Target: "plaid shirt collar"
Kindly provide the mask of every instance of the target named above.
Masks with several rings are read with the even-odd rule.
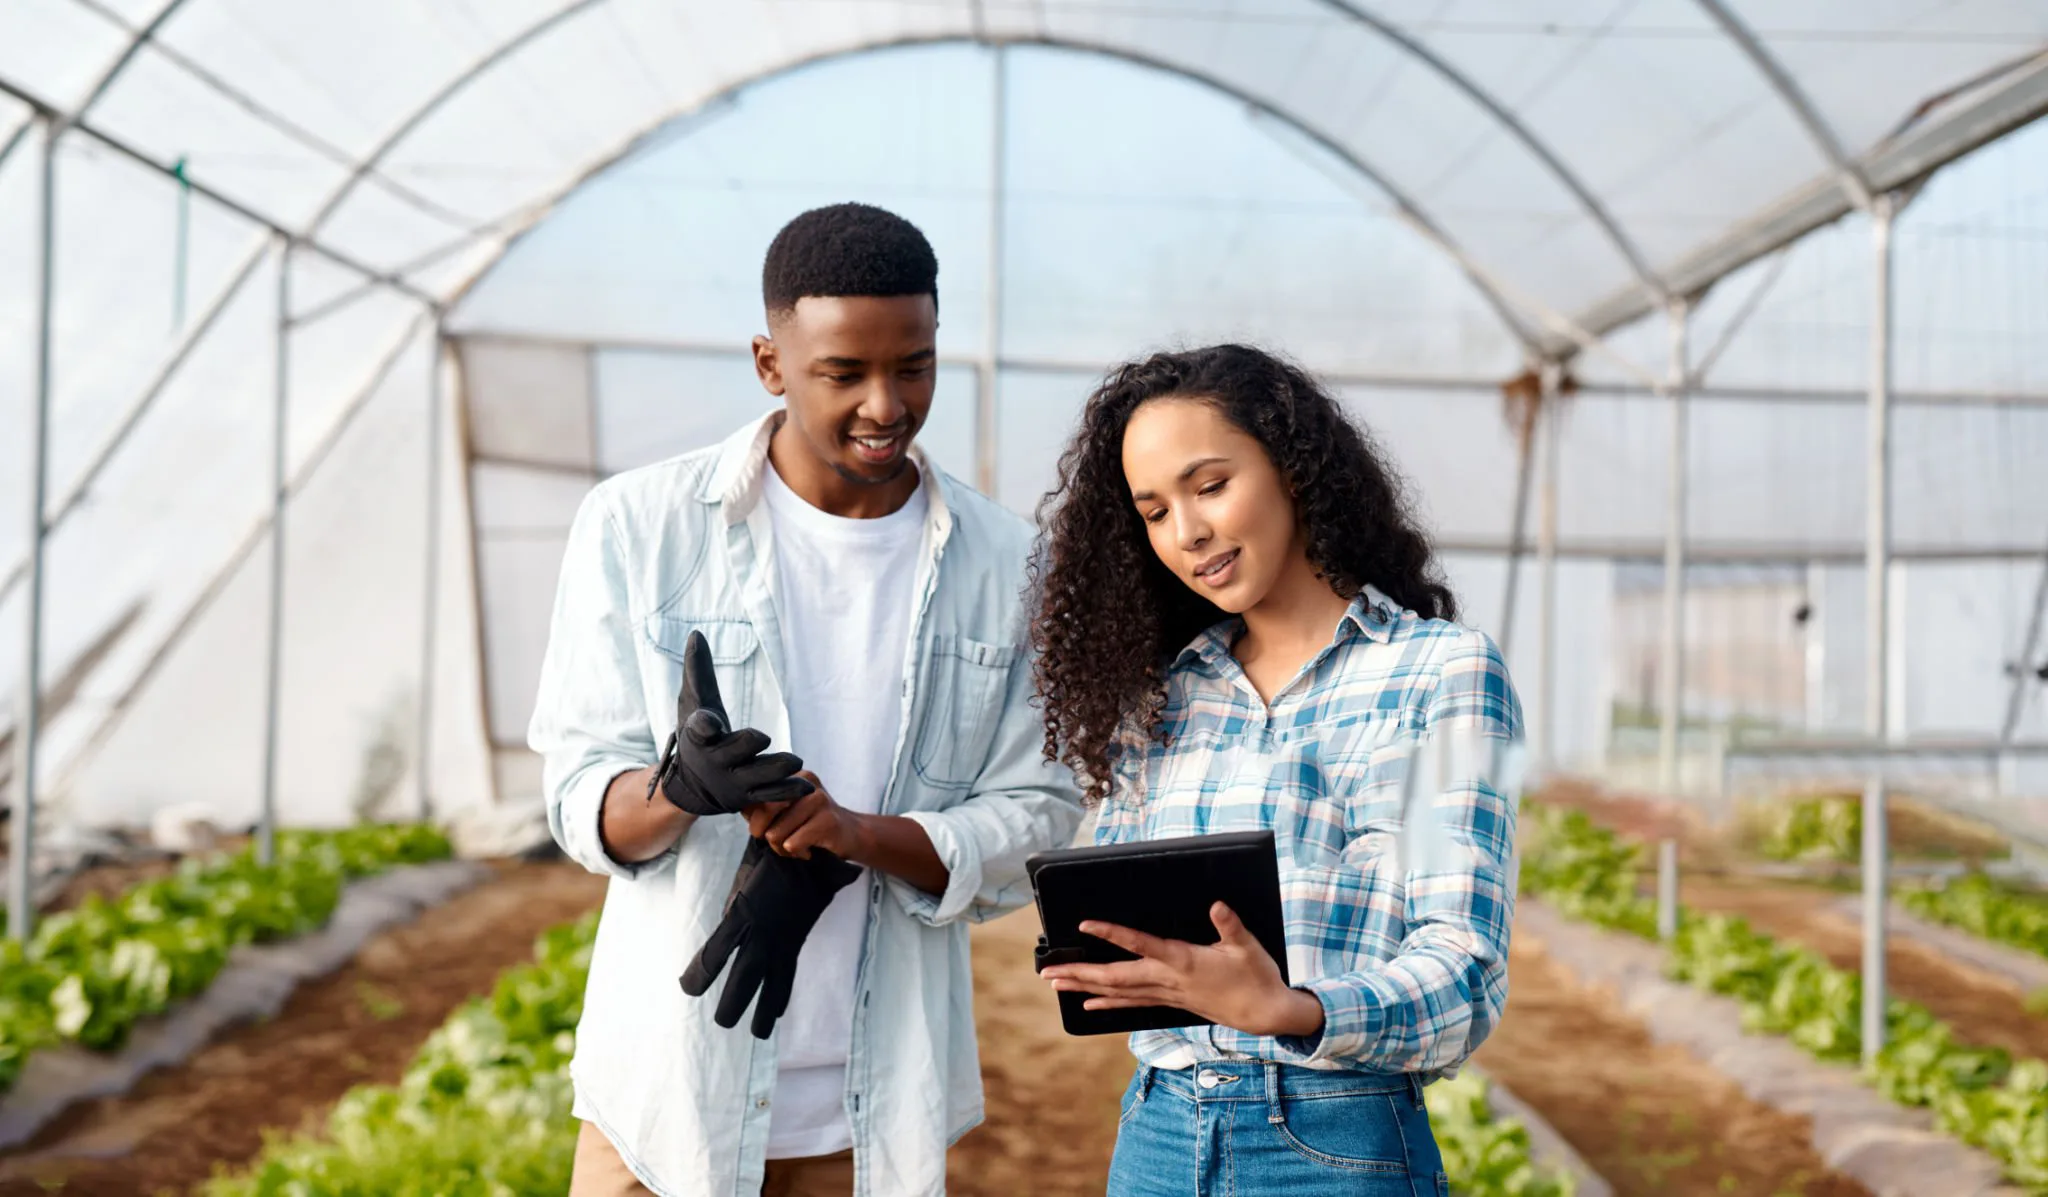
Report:
[[[1367,584],[1347,607],[1330,641],[1305,668],[1310,668],[1352,635],[1361,635],[1381,643],[1389,643],[1396,624],[1405,611],[1375,586]],[[1242,617],[1231,617],[1207,628],[1176,655],[1172,668],[1177,670],[1189,664],[1191,659],[1213,677],[1236,667],[1230,651],[1243,627]]]

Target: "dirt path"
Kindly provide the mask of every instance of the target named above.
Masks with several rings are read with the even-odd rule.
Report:
[[[948,1161],[948,1192],[963,1197],[1065,1197],[1102,1193],[1113,1149],[1120,1097],[1135,1066],[1122,1036],[1070,1037],[1061,1029],[1054,997],[1032,970],[1031,953],[1040,929],[1036,912],[1027,909],[973,929],[973,955],[977,1022],[988,1119],[954,1146]]]
[[[208,1177],[216,1163],[245,1162],[261,1147],[263,1127],[296,1127],[321,1118],[343,1092],[360,1082],[394,1083],[425,1039],[464,999],[487,991],[500,971],[529,959],[536,935],[599,904],[605,881],[570,863],[500,863],[497,877],[401,927],[372,938],[350,965],[297,991],[274,1020],[234,1029],[179,1067],[150,1074],[129,1094],[73,1108],[22,1150],[0,1158],[0,1196],[61,1193],[130,1197],[186,1187]]]
[[[1838,969],[1861,970],[1861,929],[1857,920],[1838,909],[1848,894],[1840,890],[1745,875],[1743,857],[1726,841],[1713,842],[1682,807],[1639,796],[1608,794],[1576,782],[1548,786],[1544,800],[1576,807],[1624,837],[1647,844],[1662,834],[1677,834],[1686,846],[1681,871],[1680,902],[1690,909],[1741,916],[1767,935],[1817,951]],[[1954,1026],[1963,1042],[2003,1048],[2019,1057],[2048,1059],[2048,1020],[2025,1009],[2026,996],[2012,983],[1916,942],[1895,935],[1889,939],[1887,978],[1893,993],[1924,1005]],[[1965,848],[1982,853],[1990,842],[1937,813],[1917,812],[1910,804],[1896,803],[1894,827],[1903,850],[1948,856]]]
[[[1808,1123],[1751,1101],[1728,1080],[1681,1049],[1652,1044],[1640,1025],[1605,995],[1579,986],[1531,941],[1517,943],[1512,956],[1509,1015],[1476,1059],[1552,1122],[1622,1197],[1868,1197],[1863,1187],[1827,1170],[1808,1146]],[[1060,1031],[1051,998],[1031,971],[1029,954],[1039,926],[1027,910],[974,931],[974,965],[989,1120],[954,1148],[949,1169],[951,1190],[972,1197],[1100,1194],[1113,1147],[1117,1102],[1133,1066],[1120,1038],[1073,1039]]]
[[[402,928],[373,939],[353,964],[297,993],[276,1020],[232,1032],[182,1067],[154,1074],[132,1094],[73,1110],[22,1153],[0,1159],[0,1197],[46,1193],[138,1195],[183,1188],[206,1177],[217,1162],[244,1162],[260,1147],[262,1127],[296,1127],[318,1119],[352,1084],[395,1080],[428,1034],[463,998],[486,991],[499,972],[528,958],[534,935],[597,904],[604,883],[569,864],[506,864],[497,879]],[[1583,989],[1525,939],[1514,948],[1509,1015],[1478,1061],[1543,1113],[1623,1195],[1856,1197],[1864,1190],[1824,1169],[1807,1146],[1805,1122],[1759,1106],[1681,1049],[1658,1046],[1604,994]],[[957,1144],[950,1157],[950,1191],[970,1197],[1100,1194],[1113,1148],[1117,1101],[1133,1065],[1120,1037],[1071,1038],[1060,1030],[1052,998],[1030,969],[1037,918],[1028,910],[974,930],[972,944],[988,1121]]]
[[[1810,1148],[1809,1120],[1781,1113],[1748,1098],[1731,1081],[1678,1046],[1652,1043],[1640,1023],[1621,1009],[1606,991],[1587,989],[1543,954],[1537,940],[1517,934],[1511,949],[1509,1006],[1501,1025],[1475,1055],[1475,1062],[1543,1115],[1620,1197],[1853,1197],[1868,1197],[1864,1187],[1829,1170]]]

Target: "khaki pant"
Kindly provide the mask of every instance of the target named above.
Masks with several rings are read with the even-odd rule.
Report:
[[[767,1161],[762,1197],[849,1197],[853,1190],[854,1164],[850,1149],[828,1156]],[[583,1122],[579,1132],[569,1197],[640,1197],[650,1191],[641,1185],[604,1134],[593,1123]]]

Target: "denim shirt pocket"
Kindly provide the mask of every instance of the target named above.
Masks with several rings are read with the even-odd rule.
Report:
[[[749,622],[728,617],[700,619],[657,614],[645,618],[642,631],[651,646],[670,662],[667,692],[671,710],[680,697],[685,650],[691,631],[703,633],[711,653],[721,697],[731,728],[751,726],[758,720],[755,678],[759,665],[760,638]],[[669,729],[662,729],[658,739],[664,737]]]
[[[1000,721],[1012,670],[1019,656],[1016,646],[991,644],[955,634],[936,634],[925,667],[926,694],[912,761],[919,779],[938,788],[961,788],[973,784],[983,767]]]

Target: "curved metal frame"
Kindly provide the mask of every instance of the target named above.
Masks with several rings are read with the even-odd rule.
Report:
[[[1173,73],[1229,95],[1296,129],[1345,161],[1396,202],[1428,238],[1455,257],[1461,269],[1486,296],[1511,333],[1525,344],[1534,344],[1504,298],[1413,199],[1305,119],[1196,68],[1167,62],[1136,50],[1046,34],[1036,38],[989,38],[981,4],[972,5],[968,35],[878,41],[791,61],[728,86],[723,95],[830,57],[913,44],[964,41],[1051,45],[1103,53]],[[1350,21],[1367,27],[1434,72],[1475,103],[1567,189],[1653,298],[1668,299],[1668,288],[1612,214],[1556,153],[1476,82],[1391,23],[1347,0],[1320,1]],[[306,229],[314,235],[353,192],[353,188],[432,115],[490,69],[574,17],[607,0],[573,0],[506,41],[472,65],[400,122],[362,161],[350,179],[323,205]]]
[[[1581,312],[1576,324],[1595,338],[1653,306],[1676,286],[1654,273],[1592,191],[1536,136],[1481,87],[1400,28],[1351,0],[1318,0],[1329,8],[1376,31],[1481,106],[1510,136],[1539,159],[1583,205],[1587,213],[1635,270],[1640,284],[1654,292],[1649,303],[1628,303],[1615,294]],[[1758,68],[1825,155],[1843,189],[1857,206],[1866,206],[1873,188],[1867,171],[1844,151],[1824,119],[1749,28],[1722,0],[1697,0],[1701,7]],[[604,1],[574,0],[487,53],[397,126],[371,158],[362,163],[323,209],[323,221],[399,142],[474,78],[568,19]],[[109,67],[94,92],[101,92],[113,83],[143,44],[184,5],[185,0],[169,0]],[[923,40],[1030,41],[1056,45],[1070,44],[1060,38],[998,39],[988,37],[978,2],[970,9],[970,24],[977,25],[968,38],[936,38]],[[1198,70],[1182,67],[1175,72],[1204,82],[1217,83]],[[1306,123],[1268,104],[1266,110],[1301,128]],[[25,124],[0,151],[0,162],[29,126]],[[1550,353],[1567,352],[1566,346],[1546,340],[1543,348]],[[1683,289],[1696,292],[1706,285],[1695,279]],[[792,62],[760,78],[802,65]],[[873,43],[857,49],[876,49],[892,43]],[[1733,269],[1749,259],[1738,254]],[[1470,275],[1470,263],[1460,263]]]
[[[806,56],[735,81],[688,108],[665,114],[560,188],[537,201],[522,205],[531,215],[505,236],[505,249],[443,303],[450,311],[507,251],[536,226],[559,201],[633,153],[672,122],[725,103],[744,90],[836,60],[879,51],[939,45],[1027,45],[1104,57],[1150,69],[1203,86],[1246,106],[1251,111],[1295,131],[1381,191],[1412,226],[1451,259],[1501,319],[1508,334],[1533,354],[1538,343],[1515,315],[1514,304],[1476,264],[1411,198],[1364,159],[1326,134],[1264,100],[1203,72],[1132,50],[1067,38],[1006,38],[982,42],[967,35],[931,35],[868,43]],[[580,0],[587,5],[604,0]]]
[[[1541,139],[1476,82],[1400,28],[1350,0],[1320,0],[1327,7],[1370,29],[1434,72],[1486,112],[1514,140],[1535,157],[1574,196],[1589,217],[1628,264],[1646,290],[1658,300],[1669,300],[1669,289],[1618,222],[1573,170]]]
[[[850,55],[909,46],[962,43],[1034,44],[1100,54],[1158,70],[1208,87],[1298,131],[1384,192],[1418,231],[1450,256],[1499,316],[1511,336],[1535,353],[1535,342],[1498,289],[1417,202],[1352,151],[1300,117],[1204,71],[1127,48],[1063,37],[988,38],[977,6],[972,32],[865,42],[794,59],[733,82],[693,106],[701,109],[748,87],[824,62]],[[390,130],[358,165],[349,178],[322,205],[305,230],[313,237],[353,194],[356,186],[438,111],[492,69],[576,17],[609,0],[573,0],[506,40],[449,82]],[[1652,275],[1645,277],[1639,256],[1588,192],[1541,145],[1532,145],[1588,207],[1589,214],[1608,231],[1648,287],[1661,288]],[[625,148],[599,162],[531,208],[540,213],[627,154],[649,134],[692,109],[670,112],[629,140]],[[1533,139],[1493,102],[1478,97],[1528,144]],[[1451,70],[1417,47],[1419,53],[1443,70]],[[1376,19],[1353,13],[1356,18],[1373,24]]]
[[[1723,0],[1695,0],[1758,69],[1780,100],[1807,132],[1837,175],[1845,191],[1858,208],[1869,210],[1872,200],[1872,190],[1868,181],[1809,97],[1797,85],[1777,59],[1748,26]]]
[[[61,124],[73,123],[86,116],[145,45],[151,41],[163,24],[185,4],[188,0],[169,0],[152,19],[141,28],[101,75],[74,112],[68,115]],[[0,149],[0,165],[4,165],[8,157],[37,121],[34,111]]]
[[[1054,37],[990,39],[978,3],[970,34],[867,42],[794,60],[734,82],[697,105],[704,108],[720,98],[775,77],[836,57],[909,45],[969,42],[1045,45],[1108,55],[1206,85],[1293,129],[1339,159],[1389,197],[1416,230],[1449,255],[1498,315],[1507,331],[1534,354],[1536,343],[1499,289],[1414,199],[1357,155],[1298,116],[1203,71],[1124,48]],[[572,0],[493,48],[458,74],[389,130],[321,205],[297,239],[314,243],[320,230],[390,154],[443,107],[495,67],[573,19],[608,0]],[[1542,158],[1586,206],[1649,287],[1661,287],[1646,272],[1636,251],[1582,184],[1513,118],[1446,64],[1380,20],[1334,0],[1329,0],[1353,19],[1366,23],[1443,73],[1507,126],[1511,134]],[[187,0],[169,0],[109,67],[69,123],[81,119],[159,29]],[[606,158],[530,209],[540,213],[623,155],[649,133],[685,112],[670,112],[632,139],[625,150]],[[1562,316],[1545,313],[1554,322]]]
[[[183,7],[187,0],[168,0],[152,19],[141,27],[125,49],[108,68],[77,108],[73,119],[81,119],[87,115],[146,44],[152,41],[163,25]]]
[[[307,236],[315,236],[365,178],[374,173],[388,155],[447,103],[496,66],[575,17],[610,0],[573,0],[569,4],[540,19],[494,48],[455,77],[411,112],[385,135],[369,153],[356,163],[349,176],[321,206],[306,226]]]

